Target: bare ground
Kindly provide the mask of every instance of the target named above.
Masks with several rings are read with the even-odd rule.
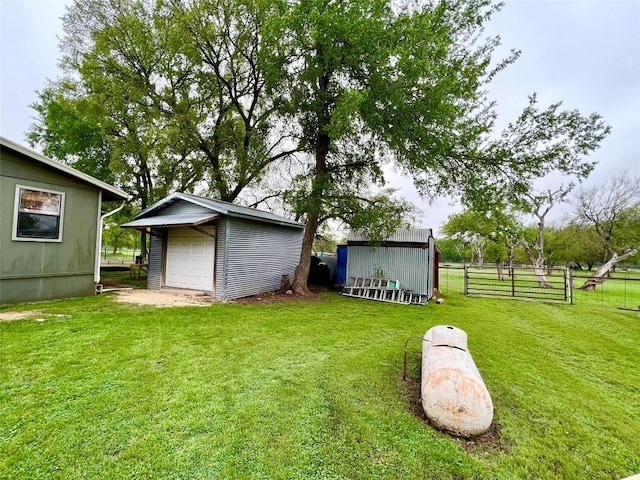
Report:
[[[22,319],[29,318],[41,315],[43,313],[39,310],[29,310],[31,311],[11,312],[0,312],[0,322],[5,322]]]
[[[199,306],[207,306],[221,302],[203,293],[186,290],[174,289],[150,290],[134,288],[111,281],[105,294],[113,294],[117,302],[160,307]],[[315,294],[311,296],[304,296],[293,293],[289,294],[276,291],[234,300],[228,303],[251,305],[298,302],[314,302],[318,300],[317,293],[332,291],[329,287],[311,286],[310,290]],[[35,309],[26,311],[14,312],[0,312],[0,322],[39,317],[51,316]]]

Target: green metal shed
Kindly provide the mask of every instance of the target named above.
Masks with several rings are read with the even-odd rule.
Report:
[[[0,304],[27,302],[96,294],[96,286],[100,280],[100,260],[102,220],[118,209],[102,214],[102,202],[122,201],[122,207],[129,196],[125,192],[22,146],[4,137],[0,137]]]
[[[150,232],[151,236],[149,256],[148,289],[159,289],[168,287],[203,291],[217,299],[230,300],[277,290],[281,285],[282,276],[287,274],[291,280],[300,257],[304,225],[276,214],[238,205],[177,192],[170,195],[136,215],[133,221],[120,226]]]

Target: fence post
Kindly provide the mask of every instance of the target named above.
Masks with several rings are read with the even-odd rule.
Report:
[[[464,267],[464,295],[468,295],[468,268],[465,264]]]
[[[513,266],[511,266],[510,269],[511,280],[512,292],[512,296],[515,297],[515,270]]]

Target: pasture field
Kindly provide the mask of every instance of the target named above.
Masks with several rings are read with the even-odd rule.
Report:
[[[591,305],[464,297],[462,293],[448,292],[441,276],[445,304],[422,307],[380,303],[325,293],[312,302],[218,304],[202,307],[150,308],[114,302],[111,295],[2,308],[0,312],[32,310],[24,319],[0,322],[0,479],[91,479],[150,478],[177,479],[517,479],[522,478],[617,479],[640,472],[640,313]],[[420,341],[410,341],[408,381],[402,381],[402,356],[405,340],[439,324],[453,324],[469,334],[469,348],[495,403],[494,425],[488,433],[476,439],[457,439],[436,430],[424,421],[419,405]]]

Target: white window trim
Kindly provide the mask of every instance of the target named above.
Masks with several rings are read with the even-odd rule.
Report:
[[[12,231],[12,241],[38,242],[57,243],[62,243],[63,234],[65,203],[65,192],[57,191],[34,186],[22,185],[16,185],[14,205]],[[18,219],[20,200],[20,189],[24,189],[59,195],[61,196],[59,222],[58,238],[54,239],[27,237],[21,237],[17,235],[18,223]]]

